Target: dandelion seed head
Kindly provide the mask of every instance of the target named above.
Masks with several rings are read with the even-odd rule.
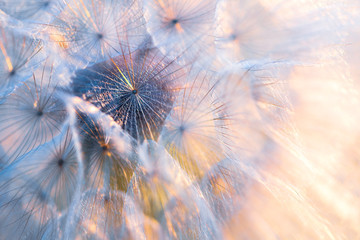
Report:
[[[359,115],[354,111],[359,105],[354,56],[358,34],[354,30],[360,5],[353,0],[57,0],[0,0],[0,239],[280,239],[297,238],[314,239],[356,239],[359,232],[360,219],[356,179],[359,152],[351,150],[357,145]]]

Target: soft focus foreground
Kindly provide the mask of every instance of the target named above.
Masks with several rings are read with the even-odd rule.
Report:
[[[360,239],[360,152],[358,148],[360,134],[359,55],[360,46],[358,25],[360,4],[353,0],[135,0],[0,0],[0,239]]]

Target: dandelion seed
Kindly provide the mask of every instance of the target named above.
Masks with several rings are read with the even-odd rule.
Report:
[[[311,11],[304,11],[306,7],[312,5],[311,1],[305,1],[301,2],[295,1],[281,1],[273,2],[267,1],[239,0],[226,0],[219,3],[217,14],[216,22],[218,26],[216,30],[216,47],[220,56],[225,64],[252,59],[263,59],[270,58],[276,60],[282,59],[293,60],[300,60],[304,62],[314,62],[314,51],[328,46],[337,41],[336,31],[329,31],[329,29],[334,29],[334,27],[330,27],[331,21],[323,21],[323,18],[317,16],[328,14],[327,11],[333,7],[330,3],[327,8],[318,8]],[[339,31],[337,34],[341,35],[343,31]]]
[[[221,160],[224,155],[225,140],[228,136],[226,122],[227,116],[223,110],[224,106],[213,94],[214,86],[211,82],[211,76],[203,72],[190,74],[185,87],[180,93],[175,105],[167,119],[159,140],[168,150],[171,155],[179,161],[181,167],[191,176],[195,178],[202,177],[205,172],[214,164]]]
[[[284,127],[289,120],[288,120],[292,107],[288,95],[288,83],[283,79],[286,79],[292,66],[282,62],[271,62],[258,65],[259,66],[253,66],[250,73],[251,81],[250,87],[253,98],[262,117],[268,122],[274,125],[281,125]]]
[[[185,193],[180,197],[171,199],[164,210],[164,215],[161,222],[161,226],[166,226],[165,231],[168,235],[170,239],[217,239],[222,238],[215,218],[207,206],[206,202],[200,197],[198,192],[190,191]]]
[[[127,156],[126,152],[131,149],[127,139],[121,137],[121,133],[115,126],[112,128],[104,128],[103,124],[99,120],[95,121],[89,117],[85,118],[82,116],[78,116],[84,122],[80,127],[83,138],[83,147],[86,158],[86,170],[87,184],[90,189],[97,189],[101,188],[108,189],[114,189],[121,190],[125,192],[127,188],[127,185],[133,173],[133,169],[136,163],[134,160],[131,160],[131,156]]]
[[[218,50],[222,56],[231,61],[237,61],[262,57],[266,57],[271,54],[273,49],[282,39],[284,34],[281,30],[281,25],[277,24],[274,14],[265,8],[260,1],[246,0],[242,0],[238,1],[234,0],[228,0],[219,2],[217,18],[218,26],[216,30],[217,37],[216,42]]]
[[[175,58],[179,58],[180,53],[184,55],[181,59],[186,62],[199,57],[200,54],[207,53],[210,51],[211,44],[213,35],[212,31],[217,1],[213,0],[205,1],[200,0],[198,1],[187,0],[183,1],[177,0],[148,0],[144,1],[145,15],[148,30],[154,40],[154,44],[158,47],[168,56]]]
[[[46,143],[24,155],[4,170],[3,169],[5,175],[9,170],[11,174],[11,179],[7,181],[14,189],[10,188],[10,191],[16,192],[17,197],[26,199],[26,191],[31,186],[38,186],[33,190],[38,192],[43,199],[45,205],[47,204],[52,206],[54,210],[60,212],[67,208],[71,202],[75,184],[76,181],[77,163],[71,135],[69,129],[64,129],[61,135],[58,136],[51,141]],[[12,182],[18,178],[24,181],[16,184],[12,186]],[[21,186],[22,191],[18,191],[17,186]],[[38,206],[34,205],[35,209]],[[49,217],[43,216],[47,219]]]
[[[254,153],[257,154],[262,151],[263,144],[269,144],[268,138],[281,142],[288,141],[288,144],[295,139],[295,130],[290,120],[290,116],[292,111],[292,106],[287,94],[288,90],[288,84],[285,80],[292,66],[287,63],[279,61],[267,62],[263,62],[233,64],[224,69],[220,75],[222,80],[217,83],[216,91],[223,100],[226,111],[230,111],[232,116],[228,124],[233,126],[231,141],[236,147],[231,150],[237,152],[241,149],[242,151],[241,156],[245,154],[251,158]],[[248,134],[252,136],[252,139],[247,138]]]
[[[177,161],[171,157],[164,147],[154,142],[150,141],[144,143],[139,150],[139,156],[142,167],[135,173],[130,185],[128,194],[133,197],[135,201],[140,207],[144,211],[145,215],[159,222],[161,227],[161,233],[164,238],[187,239],[191,238],[198,239],[209,239],[221,237],[218,231],[217,223],[204,200],[199,194],[199,190],[193,185],[191,180],[186,172],[182,170]]]
[[[43,236],[45,228],[52,225],[52,219],[54,218],[55,214],[53,207],[49,202],[45,201],[44,196],[39,192],[38,187],[31,184],[31,180],[28,179],[28,184],[24,185],[21,181],[16,181],[12,179],[11,182],[16,184],[6,190],[2,189],[2,193],[0,203],[0,208],[2,213],[1,217],[0,230],[1,230],[0,237],[4,239],[14,238],[19,239],[38,239]],[[2,174],[2,180],[5,180],[4,176]]]
[[[145,40],[145,29],[141,10],[137,1],[122,1],[108,0],[104,1],[86,0],[77,1],[73,0],[68,0],[64,2],[66,6],[64,10],[50,26],[50,38],[65,48],[66,52],[78,61],[82,61],[86,64],[101,61],[120,52],[122,47],[127,46],[133,49]]]
[[[33,173],[37,171],[38,165],[32,165],[32,158],[24,160],[16,162],[0,172],[1,179],[0,196],[0,209],[2,213],[0,224],[1,235],[4,239],[14,237],[18,239],[27,238],[41,238],[47,225],[50,224],[55,215],[55,208],[52,200],[50,196],[51,191],[46,191],[47,189],[43,188],[42,183],[38,181],[44,176],[34,175],[41,178],[33,179]],[[48,172],[46,176],[50,176]]]
[[[81,136],[81,146],[85,159],[84,163],[86,184],[85,189],[102,189],[107,190],[111,189],[120,190],[126,192],[127,186],[133,173],[133,169],[136,167],[136,157],[134,157],[135,149],[129,144],[133,142],[128,135],[107,115],[99,111],[87,112],[90,107],[97,108],[92,105],[79,99],[76,105],[76,113],[78,121],[77,127]]]
[[[56,79],[53,79],[53,68],[45,63],[42,69],[40,69],[20,87],[13,92],[0,107],[0,141],[6,155],[1,156],[3,162],[9,163],[23,154],[48,141],[60,133],[62,123],[66,115],[62,100],[57,96],[56,89]]]
[[[183,74],[182,69],[162,55],[156,50],[139,50],[132,53],[122,55],[105,62],[100,63],[86,69],[77,71],[72,83],[74,94],[93,104],[103,112],[110,116],[126,131],[134,138],[141,142],[145,139],[157,139],[165,119],[170,110],[180,88]]]
[[[42,42],[33,38],[19,34],[14,31],[0,26],[0,99],[0,103],[4,100],[6,96],[29,77],[33,74],[32,73],[39,65],[42,60],[42,53],[39,52],[42,50]]]
[[[137,169],[130,183],[128,193],[130,197],[135,199],[134,200],[143,211],[146,216],[159,220],[169,199],[178,195],[177,191],[184,189],[191,184],[179,166],[163,148],[150,140],[148,143],[146,140],[140,148],[139,153],[141,164]],[[171,179],[173,175],[179,176],[175,179]],[[178,188],[171,188],[176,186],[174,185],[178,185]]]
[[[123,230],[123,223],[126,219],[124,215],[123,208],[125,197],[123,192],[117,191],[101,191],[91,190],[84,193],[81,200],[81,208],[79,212],[80,214],[78,221],[78,235],[82,237],[100,239],[120,239],[124,233]]]
[[[57,0],[13,0],[15,1],[9,0],[0,0],[0,9],[9,15],[17,19],[22,20],[38,21],[41,23],[48,23],[53,15],[57,14],[57,10],[60,6],[60,2]]]
[[[250,179],[246,175],[240,164],[235,160],[226,158],[219,162],[210,169],[206,174],[202,180],[201,187],[202,190],[206,199],[218,220],[224,224],[226,224],[236,212],[240,211],[244,200],[246,196],[246,187],[248,187]]]
[[[163,147],[152,141],[145,141],[139,150],[139,154],[141,165],[134,174],[134,176],[131,181],[127,195],[128,199],[134,201],[144,213],[146,217],[152,219],[143,222],[142,227],[154,228],[144,233],[152,233],[165,238],[186,239],[209,239],[216,238],[220,236],[217,231],[216,222],[212,215],[208,210],[203,199],[198,197],[197,190],[191,186],[191,182],[184,171],[180,168],[179,164],[174,160],[170,156]],[[156,225],[153,221],[160,223],[161,229],[156,229]]]

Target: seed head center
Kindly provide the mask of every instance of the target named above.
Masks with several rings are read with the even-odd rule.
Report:
[[[172,19],[171,22],[174,26],[175,25],[180,21],[177,19]]]
[[[64,162],[64,160],[62,158],[58,160],[58,166],[61,167],[63,166]]]

